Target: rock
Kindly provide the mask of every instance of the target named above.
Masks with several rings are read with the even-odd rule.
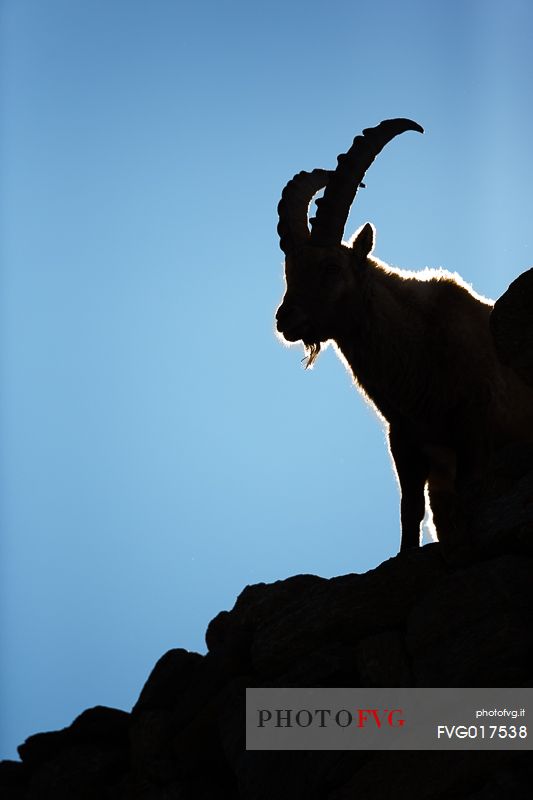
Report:
[[[180,648],[167,651],[157,662],[143,688],[139,698],[132,710],[133,715],[149,710],[170,709],[176,706],[185,691],[190,680],[194,678],[196,671],[203,662],[203,657],[197,653],[192,653]]]
[[[504,364],[508,364],[528,385],[533,385],[533,320],[531,310],[533,306],[533,268],[523,273],[511,283],[506,292],[497,300],[491,313],[490,324],[492,334],[499,357]]]
[[[40,798],[54,797],[58,799],[76,797],[82,800],[96,800],[109,786],[119,782],[128,764],[128,742],[129,714],[121,710],[100,706],[85,711],[67,728],[60,731],[37,734],[28,738],[19,748],[23,768],[17,785],[24,788],[23,797]]]
[[[466,686],[525,686],[532,675],[532,666],[530,661],[533,624],[533,561],[515,556],[503,556],[460,569],[442,579],[410,613],[407,623],[406,644],[415,679],[415,685]],[[439,683],[434,683],[437,675]]]
[[[385,631],[362,638],[358,644],[356,661],[360,678],[360,686],[377,687],[399,687],[413,685],[414,678],[403,631],[395,630],[391,631]]]
[[[262,623],[251,638],[251,655],[253,670],[265,679],[286,671],[289,666],[308,656],[313,651],[333,643],[354,644],[361,637],[402,625],[407,612],[416,601],[420,592],[432,585],[447,568],[436,545],[431,545],[398,558],[390,559],[371,572],[361,575],[346,575],[316,586],[303,597],[286,598],[284,605],[272,609],[270,619]],[[381,597],[381,602],[376,602],[377,595]]]
[[[499,455],[489,472],[461,498],[473,534],[469,559],[452,562],[436,543],[389,560],[366,574],[350,574],[328,580],[310,575],[295,576],[283,581],[246,587],[231,610],[222,612],[210,624],[206,636],[209,652],[204,656],[178,648],[169,651],[156,663],[131,713],[99,706],[82,713],[67,729],[31,736],[19,749],[22,761],[0,764],[0,793],[9,800],[212,800],[300,800],[346,800],[357,797],[433,800],[490,800],[528,797],[533,779],[531,753],[493,752],[257,752],[245,750],[244,709],[247,686],[527,686],[533,680],[533,559],[531,545],[529,477],[533,471],[533,452],[523,448]]]

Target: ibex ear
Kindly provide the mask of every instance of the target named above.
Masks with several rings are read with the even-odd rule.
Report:
[[[351,245],[356,255],[362,259],[366,258],[373,250],[375,242],[375,230],[373,225],[369,223],[366,223],[354,234]]]

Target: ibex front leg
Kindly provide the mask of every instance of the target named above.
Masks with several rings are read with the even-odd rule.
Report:
[[[413,446],[413,437],[404,434],[401,425],[391,425],[389,431],[389,445],[396,469],[401,491],[401,540],[400,553],[420,545],[420,527],[425,514],[425,497],[424,490],[428,475],[428,465],[427,460],[423,453]]]

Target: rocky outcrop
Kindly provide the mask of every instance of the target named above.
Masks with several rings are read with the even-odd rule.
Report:
[[[389,560],[367,574],[352,574],[328,580],[312,575],[301,575],[274,583],[246,587],[231,611],[222,611],[209,625],[206,637],[209,652],[204,656],[181,649],[170,650],[156,664],[131,712],[101,707],[86,710],[65,730],[31,736],[19,749],[21,762],[4,762],[0,769],[1,797],[40,800],[44,798],[180,800],[296,798],[338,800],[358,797],[487,800],[528,797],[533,775],[532,755],[503,752],[246,752],[244,736],[244,690],[246,686],[530,686],[533,678],[533,526],[529,520],[529,540],[522,523],[520,536],[510,538],[508,546],[453,565],[437,543]]]

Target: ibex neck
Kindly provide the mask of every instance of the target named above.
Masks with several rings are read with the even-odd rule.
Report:
[[[357,298],[352,309],[348,310],[345,318],[346,328],[339,335],[336,341],[358,384],[381,410],[387,418],[391,412],[407,413],[417,406],[420,399],[413,396],[413,390],[417,383],[413,379],[413,370],[417,369],[416,345],[423,346],[424,333],[422,320],[414,304],[409,282],[394,274],[384,273],[381,269],[376,269],[361,296]]]

